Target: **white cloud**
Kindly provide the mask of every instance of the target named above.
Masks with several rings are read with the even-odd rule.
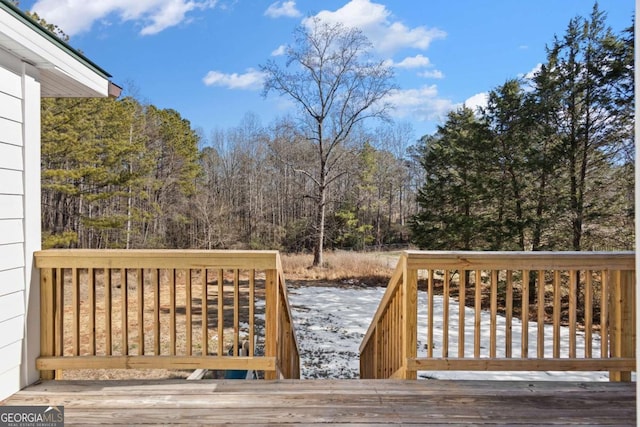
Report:
[[[286,52],[287,46],[285,45],[280,45],[278,48],[271,52],[271,56],[281,56],[285,54]]]
[[[420,54],[413,57],[407,57],[398,63],[394,63],[393,65],[398,68],[420,68],[427,67],[431,66],[430,59]]]
[[[150,35],[158,33],[165,29],[176,25],[185,20],[186,13],[192,10],[196,7],[196,3],[190,2],[185,3],[179,0],[168,3],[153,16],[152,23],[144,27],[141,31],[141,35]]]
[[[296,9],[296,2],[291,0],[287,1],[282,1],[284,2],[277,1],[271,4],[264,13],[264,15],[274,18],[283,17],[291,17],[293,18],[302,16],[302,13]]]
[[[385,65],[391,67],[402,68],[406,69],[423,68],[428,68],[432,67],[430,60],[426,57],[420,54],[412,57],[406,57],[401,61],[397,63],[390,59],[385,61]],[[440,71],[435,69],[429,69],[417,73],[418,77],[427,78],[440,79],[444,78],[444,74]]]
[[[432,64],[428,58],[420,54],[413,57],[407,57],[397,63],[390,59],[385,60],[385,66],[408,69],[421,68],[431,68]],[[444,78],[444,74],[440,70],[432,69],[428,69],[417,73],[418,76],[424,78],[440,79]]]
[[[489,96],[487,92],[482,92],[472,96],[465,100],[464,105],[469,108],[475,112],[479,108],[483,108],[487,106]]]
[[[119,17],[121,21],[135,21],[143,26],[139,34],[150,35],[158,33],[168,28],[188,21],[187,13],[196,10],[202,10],[215,7],[217,0],[103,0],[96,1],[90,0],[69,0],[61,2],[60,0],[38,0],[31,9],[48,22],[55,23],[67,34],[71,36],[90,30],[95,21],[108,22],[108,17],[113,14]]]
[[[374,3],[369,0],[352,0],[341,8],[334,11],[323,10],[315,16],[326,22],[340,22],[349,27],[356,27],[362,30],[380,53],[390,54],[404,48],[415,48],[425,51],[433,40],[445,38],[446,33],[439,29],[422,26],[411,28],[398,21],[393,21],[391,12],[382,4]],[[307,18],[302,22],[308,22]]]
[[[217,71],[209,71],[202,81],[208,86],[218,86],[225,87],[229,89],[260,89],[263,84],[265,76],[263,72],[249,68],[244,74],[232,73],[230,74]]]
[[[520,78],[524,78],[529,80],[534,78],[536,74],[540,71],[542,67],[542,63],[538,63],[538,64],[528,72],[523,74],[518,74],[519,79]]]
[[[470,97],[462,103],[457,103],[451,100],[439,96],[437,85],[425,85],[416,89],[403,89],[392,92],[386,100],[396,108],[390,112],[395,118],[404,119],[410,119],[420,122],[426,122],[430,121],[439,122],[444,122],[448,113],[458,109],[464,105],[474,111],[479,107],[486,107],[488,99],[488,93],[479,93]]]
[[[428,70],[418,73],[418,76],[423,78],[442,79],[444,78],[444,74],[439,70]]]
[[[459,105],[448,99],[440,98],[438,92],[436,84],[415,89],[397,90],[392,93],[386,100],[396,107],[391,113],[395,118],[410,118],[419,121],[426,121],[443,120],[448,112],[459,107]]]

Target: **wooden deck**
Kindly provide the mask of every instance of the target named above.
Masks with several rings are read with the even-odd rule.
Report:
[[[511,382],[422,380],[414,381],[380,380],[322,380],[236,381],[136,380],[132,381],[48,381],[28,387],[3,402],[4,405],[64,405],[65,425],[154,425],[158,424],[213,425],[225,424],[278,425],[294,424],[391,425],[636,425],[636,383]]]

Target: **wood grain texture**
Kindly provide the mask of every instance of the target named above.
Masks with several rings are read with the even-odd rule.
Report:
[[[376,378],[410,378],[414,370],[486,370],[609,371],[611,381],[629,381],[636,365],[634,354],[635,342],[635,289],[634,252],[486,252],[406,251],[401,254],[395,271],[361,346],[361,366],[391,360],[390,369],[366,369],[365,379],[373,372]],[[414,328],[416,307],[415,298],[398,298],[402,302],[400,323],[387,321],[386,313],[395,309],[394,302],[398,294],[412,295],[416,292],[419,276],[424,277],[428,272],[427,331],[427,358],[416,358],[407,355],[416,347]],[[459,326],[457,358],[449,358],[450,325],[464,325],[464,311],[473,305],[473,355],[466,354],[464,337]],[[517,343],[513,335],[514,301],[515,287],[520,298],[520,354],[515,358],[513,348]],[[434,316],[433,297],[434,279],[436,275],[441,287],[442,299],[442,314]],[[601,287],[598,309],[600,313],[599,335],[593,334],[594,293]],[[583,354],[577,355],[578,327],[589,326],[586,336],[589,341]],[[451,283],[459,289],[457,319],[450,315]],[[433,343],[434,324],[439,322],[443,331],[440,342]],[[601,342],[601,356],[594,359],[592,349],[594,339]],[[369,343],[374,331],[382,337],[381,346],[373,347]],[[474,292],[472,300],[467,302],[467,279],[473,282]],[[489,325],[482,324],[482,310],[486,305],[489,311]],[[498,336],[506,336],[505,350],[498,353]],[[561,327],[568,327],[568,346],[561,339]],[[439,346],[442,350],[440,358],[433,356],[433,346]],[[548,323],[553,330],[546,341],[545,328]],[[502,314],[504,306],[505,325],[498,321],[498,313]],[[535,355],[529,351],[531,330],[531,344],[536,344]],[[504,305],[498,308],[498,297]],[[547,354],[546,349],[551,350],[552,358]],[[390,335],[392,345],[386,344]]]
[[[41,290],[42,352],[37,364],[47,378],[59,378],[63,370],[84,369],[215,369],[268,370],[272,377],[299,378],[299,355],[281,262],[277,251],[117,250],[44,250],[36,254],[42,274]],[[255,356],[256,317],[262,314],[255,311],[256,274],[266,276],[267,294],[265,323],[268,337],[266,344],[270,357],[239,358],[241,323],[248,311],[250,316],[249,353]],[[230,329],[232,355],[227,356],[224,329]],[[232,274],[231,286],[225,291],[225,274]],[[215,333],[218,339],[215,355],[210,341]],[[225,292],[229,292],[230,305],[225,305]],[[86,322],[81,317],[81,313],[90,314]],[[180,336],[178,336],[178,316],[180,316]],[[227,310],[232,318],[224,319]],[[96,337],[99,333],[100,339],[97,346]],[[100,292],[99,301],[96,287]]]
[[[218,251],[200,250],[170,250],[166,249],[148,250],[144,249],[114,250],[68,249],[35,251],[36,268],[45,268],[49,267],[68,268],[157,268],[170,262],[172,268],[181,269],[215,268],[234,269],[276,269],[278,251],[245,251],[223,250]]]
[[[311,425],[323,424],[356,426],[361,425],[584,425],[636,425],[635,398],[635,383],[522,382],[500,381],[454,381],[328,380],[234,381],[138,380],[134,381],[47,381],[24,389],[2,403],[6,405],[65,405],[65,426],[166,424],[177,425]]]

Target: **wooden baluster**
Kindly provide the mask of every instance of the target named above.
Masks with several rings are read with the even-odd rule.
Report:
[[[592,270],[585,271],[585,311],[584,309],[585,315],[584,321],[585,327],[585,351],[584,358],[592,358],[592,347],[593,309],[593,283]]]
[[[554,291],[553,308],[553,358],[560,358],[560,331],[561,309],[561,277],[559,269],[554,271],[553,287]]]
[[[475,270],[475,302],[474,307],[475,311],[474,316],[474,358],[480,358],[481,342],[481,305],[482,291],[481,276],[482,272],[479,270]]]
[[[233,342],[233,355],[236,356],[239,354],[239,313],[240,309],[239,296],[239,270],[235,268],[234,273],[233,303],[234,316],[234,320],[233,329],[234,333]]]
[[[109,268],[105,268],[103,277],[104,281],[104,288],[105,326],[105,354],[108,356],[112,355],[112,284],[112,270]]]
[[[523,270],[522,283],[522,324],[521,347],[521,358],[525,359],[529,357],[529,297],[530,277],[529,270]]]
[[[186,355],[191,356],[192,354],[192,292],[193,272],[190,268],[188,272],[188,277],[186,278],[185,289],[186,329]]]
[[[512,329],[513,321],[513,272],[507,269],[506,276],[506,292],[505,311],[506,309],[505,318],[506,323],[505,340],[505,358],[512,358],[513,340],[513,333]]]
[[[392,328],[392,333],[395,338],[395,341],[392,353],[395,357],[394,366],[394,370],[399,369],[403,364],[400,352],[396,350],[402,345],[401,334],[400,332],[402,327],[402,289],[400,289],[400,294],[399,298],[395,299],[394,306],[394,310],[395,316]]]
[[[121,299],[121,336],[122,340],[121,344],[122,348],[121,355],[129,355],[128,346],[128,282],[127,271],[124,267],[120,269]]]
[[[442,334],[442,358],[449,358],[449,308],[450,286],[450,273],[448,269],[444,271],[443,288],[443,316],[442,323],[443,327]]]
[[[127,356],[129,353],[129,279],[126,268],[122,268],[120,271],[120,286],[122,309],[122,355]]]
[[[434,270],[430,269],[428,272],[428,289],[427,293],[428,301],[427,326],[427,356],[432,359],[433,356],[434,332],[434,291],[433,293],[434,285]]]
[[[458,309],[459,313],[458,318],[458,358],[464,358],[465,352],[465,315],[466,307],[465,303],[466,297],[467,272],[464,270],[459,270],[459,300]]]
[[[387,378],[388,376],[387,368],[388,364],[387,362],[389,355],[389,349],[387,344],[388,330],[388,324],[386,315],[386,311],[382,316],[380,320],[381,328],[381,352],[382,356],[381,361],[381,378]]]
[[[224,349],[224,272],[221,268],[218,271],[218,289],[217,293],[218,315],[217,325],[218,339],[218,355],[219,357],[223,356],[225,352]]]
[[[88,294],[89,326],[88,324],[90,334],[88,354],[95,356],[96,354],[96,284],[95,277],[96,271],[92,268],[87,269],[87,286]]]
[[[208,310],[207,275],[207,269],[200,269],[200,275],[201,297],[201,312],[202,348],[202,355],[204,356],[208,355],[209,351],[208,332]]]
[[[74,267],[71,269],[72,311],[72,328],[71,332],[72,338],[72,356],[79,356],[80,352],[80,284],[78,276],[78,269]]]
[[[386,341],[388,355],[387,366],[387,377],[392,376],[395,370],[393,364],[394,357],[397,350],[393,347],[396,334],[400,343],[398,347],[400,353],[400,357],[402,357],[403,330],[400,325],[397,330],[394,331],[393,318],[390,312],[391,304],[388,310],[387,309],[386,319],[387,343]],[[395,302],[401,306],[402,302],[402,285],[398,289],[398,293],[395,300],[392,300],[391,305]],[[400,307],[401,311],[402,307]]]
[[[177,270],[173,268],[169,270],[169,305],[170,328],[169,335],[170,344],[169,347],[169,355],[176,356],[176,346],[177,348],[176,337],[177,332],[176,329],[176,288]]]
[[[609,288],[610,270],[603,270],[601,273],[601,288],[600,311],[600,324],[601,346],[601,358],[609,358],[609,332],[608,328],[609,322]]]
[[[154,275],[153,279],[154,289],[153,293],[154,295],[154,319],[153,323],[154,327],[154,355],[159,356],[161,353],[161,342],[160,333],[161,329],[160,324],[160,291],[161,269],[154,269]]]
[[[497,296],[498,288],[497,290],[498,280],[498,270],[492,270],[491,273],[490,308],[490,352],[489,356],[492,358],[496,358],[497,340]]]
[[[576,348],[577,344],[576,340],[577,322],[577,290],[580,271],[576,270],[569,271],[569,358],[576,358]]]
[[[545,296],[545,271],[540,269],[537,273],[537,322],[537,357],[541,359],[545,357],[544,350],[545,352],[545,336],[544,332],[545,312],[545,303],[546,305]]]
[[[391,300],[387,309],[384,316],[385,326],[384,325],[385,333],[385,344],[386,348],[385,352],[387,356],[385,363],[386,369],[386,378],[393,374],[394,370],[393,368],[394,352],[393,348],[394,342],[394,334],[396,333],[401,334],[400,328],[396,331],[393,330],[393,319],[391,311],[395,300]],[[401,352],[401,348],[399,345],[398,348]],[[397,295],[396,298],[400,298]]]
[[[376,335],[374,360],[375,374],[374,379],[383,379],[383,370],[382,368],[384,356],[384,348],[382,343],[383,337],[383,329],[381,325],[381,320],[378,320],[376,327],[375,335]]]
[[[255,354],[255,331],[254,333],[255,325],[255,270],[252,268],[249,272],[249,356],[253,357]]]
[[[137,269],[137,316],[138,338],[138,355],[141,356],[145,354],[145,342],[144,319],[144,269]]]
[[[55,356],[62,356],[64,353],[64,281],[64,269],[58,268],[55,274],[55,311],[54,309],[55,317]],[[58,371],[56,373],[56,378],[60,379],[59,374],[62,372]]]
[[[56,313],[56,288],[55,284],[56,280],[56,269],[52,268],[42,268],[40,272],[40,356],[44,357],[55,356],[55,343],[56,339],[55,335],[56,331],[55,323]],[[51,380],[55,378],[55,370],[40,370],[40,378],[44,380]]]

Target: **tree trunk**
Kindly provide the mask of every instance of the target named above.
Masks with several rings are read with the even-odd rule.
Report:
[[[132,219],[132,205],[133,201],[132,192],[132,187],[130,183],[127,188],[127,210],[126,233],[126,249],[130,249],[131,247]],[[133,143],[133,121],[129,130],[129,144],[132,145]],[[129,160],[128,167],[128,172],[131,177],[133,173],[132,162]]]
[[[319,189],[319,194],[316,221],[316,233],[317,233],[314,251],[313,267],[320,267],[324,266],[323,255],[325,225],[326,197],[326,187],[323,183]]]

